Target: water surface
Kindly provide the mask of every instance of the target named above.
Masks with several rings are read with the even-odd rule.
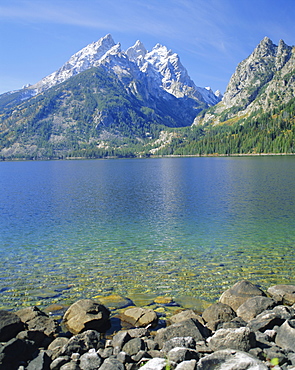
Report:
[[[217,299],[223,290],[242,278],[248,279],[264,288],[277,283],[294,284],[295,208],[295,157],[245,157],[241,158],[176,158],[31,162],[0,162],[0,309],[35,304],[43,306],[56,302],[68,304],[77,299],[117,293],[127,296],[168,294],[175,298],[194,297],[209,301]]]

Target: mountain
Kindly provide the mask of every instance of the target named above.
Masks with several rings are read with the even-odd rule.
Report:
[[[295,48],[287,45],[281,39],[277,46],[269,38],[265,37],[254,50],[249,57],[242,61],[237,67],[230,80],[222,100],[218,104],[203,111],[197,115],[191,128],[184,128],[181,133],[175,133],[173,139],[164,146],[153,151],[154,154],[195,155],[269,154],[284,154],[295,153]]]
[[[109,72],[113,72],[121,79],[126,75],[138,80],[143,80],[147,82],[148,92],[152,95],[164,94],[165,91],[177,97],[191,97],[199,103],[204,103],[210,105],[218,103],[221,99],[219,92],[215,95],[210,88],[204,88],[196,87],[181,63],[178,55],[169,50],[164,46],[157,44],[151,52],[147,52],[143,44],[139,40],[125,52],[121,50],[120,43],[116,45],[110,33],[96,42],[91,43],[81,50],[76,53],[59,69],[33,85],[28,85],[21,90],[0,95],[0,108],[3,104],[1,101],[4,97],[6,101],[9,95],[17,95],[17,103],[47,90],[90,68],[102,66]]]
[[[34,85],[0,95],[0,155],[4,158],[58,158],[71,155],[85,155],[85,149],[96,155],[107,148],[111,148],[108,154],[126,152],[126,148],[147,145],[152,139],[158,139],[160,128],[191,126],[197,113],[221,100],[221,95],[213,93],[211,89],[197,87],[190,78],[178,55],[158,43],[149,53],[140,41],[125,51],[121,50],[120,44],[115,44],[110,34],[91,44],[90,44],[75,54],[60,68]]]
[[[111,36],[108,35],[73,55],[68,62],[58,70],[32,86],[0,96],[0,155],[1,159],[26,158],[45,158],[127,156],[173,155],[216,155],[286,153],[295,153],[295,48],[287,45],[281,40],[277,46],[267,36],[260,42],[248,58],[239,63],[229,82],[223,98],[217,91],[214,95],[210,88],[198,88],[188,75],[177,54],[158,44],[149,52],[139,40],[124,52],[119,44],[115,44]]]
[[[198,116],[195,121],[195,124],[204,124],[209,122],[216,124],[223,122],[234,117],[245,117],[254,112],[261,110],[267,112],[283,103],[288,103],[290,99],[294,98],[295,80],[294,65],[295,67],[295,47],[287,46],[282,39],[277,46],[266,36],[254,50],[251,55],[240,63],[237,67],[229,82],[225,93],[221,102],[212,109],[209,109],[205,115]]]

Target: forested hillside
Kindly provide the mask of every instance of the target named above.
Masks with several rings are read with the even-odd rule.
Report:
[[[246,118],[234,118],[227,122],[216,126],[207,125],[203,126],[194,126],[180,131],[178,137],[173,139],[170,145],[158,151],[158,154],[169,155],[216,155],[221,154],[225,155],[238,154],[287,153],[295,153],[295,98],[288,103],[277,107],[269,112],[257,112],[253,113]]]

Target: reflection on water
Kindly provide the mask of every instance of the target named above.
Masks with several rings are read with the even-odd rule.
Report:
[[[105,295],[115,292],[128,296],[147,294],[197,297],[210,301],[216,299],[224,289],[239,279],[246,278],[265,287],[279,283],[293,283],[295,227],[294,187],[295,179],[295,157],[269,157],[265,158],[177,158],[81,161],[17,162],[0,162],[0,207],[1,213],[0,236],[0,308],[31,304],[47,305],[53,302],[71,302],[80,297],[92,297],[99,294]]]

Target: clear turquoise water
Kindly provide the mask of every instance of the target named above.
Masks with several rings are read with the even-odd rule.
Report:
[[[0,162],[0,308],[10,308],[34,304],[45,306],[55,302],[67,304],[79,298],[116,293],[127,296],[167,294],[179,299],[192,297],[211,302],[218,298],[222,291],[238,280],[245,278],[264,287],[279,283],[295,283],[294,273],[295,257],[295,157],[245,157],[241,158],[169,158],[79,161],[17,162]]]

